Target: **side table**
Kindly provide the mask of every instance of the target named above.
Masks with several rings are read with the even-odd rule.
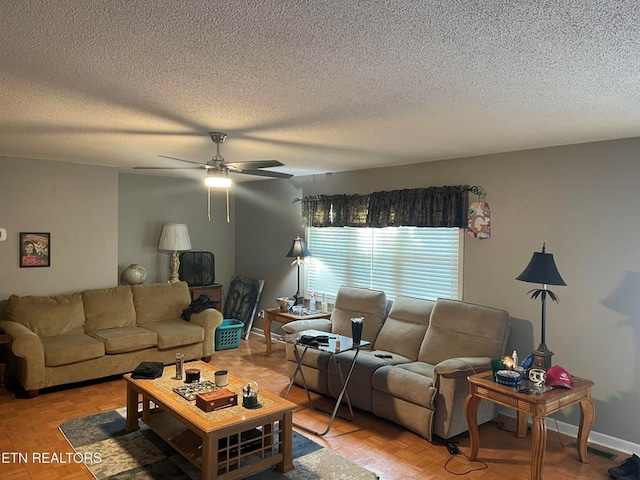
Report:
[[[517,413],[517,437],[523,438],[526,434],[527,415],[532,415],[532,435],[531,480],[541,480],[546,446],[547,433],[545,417],[568,406],[580,403],[580,422],[577,439],[577,450],[579,458],[583,463],[588,463],[587,448],[587,440],[594,421],[595,412],[591,397],[591,387],[595,384],[590,380],[574,376],[573,389],[555,388],[540,394],[529,394],[521,393],[518,389],[499,384],[494,381],[492,372],[484,372],[468,377],[470,392],[465,401],[465,412],[470,434],[470,460],[476,460],[479,448],[479,439],[477,419],[478,406],[482,398],[500,405],[515,409]]]
[[[216,310],[222,311],[222,284],[215,283],[211,285],[199,286],[189,286],[189,290],[192,300],[197,299],[201,295],[207,295],[216,305]]]
[[[361,347],[369,346],[370,342],[362,340],[359,344],[354,344],[353,339],[349,337],[316,330],[306,330],[298,333],[294,342],[296,346],[304,347],[301,355],[298,351],[298,348],[293,348],[297,363],[295,371],[291,377],[289,385],[284,396],[286,400],[298,374],[300,373],[308,400],[314,408],[331,414],[330,419],[326,428],[322,433],[300,424],[293,423],[293,425],[299,428],[318,436],[324,436],[329,432],[336,417],[343,398],[345,398],[350,413],[349,417],[340,417],[349,420],[353,420],[353,411],[347,391],[347,388],[355,366],[358,355]],[[342,384],[342,388],[331,413],[315,405],[311,397],[302,369],[303,359],[309,348],[324,352],[332,356],[336,366]],[[314,336],[312,337],[324,336],[328,337],[326,344],[319,344],[311,345],[307,343],[301,343],[300,340],[304,336]],[[345,362],[349,364],[346,375],[343,374],[341,356],[338,354],[352,350],[355,351],[352,359]],[[336,344],[338,337],[340,342]]]
[[[265,309],[265,317],[264,330],[267,348],[266,351],[266,356],[270,355],[272,347],[271,332],[271,326],[272,322],[276,322],[284,324],[298,320],[304,320],[330,318],[331,314],[330,312],[321,312],[314,314],[301,316],[280,311],[279,308]]]

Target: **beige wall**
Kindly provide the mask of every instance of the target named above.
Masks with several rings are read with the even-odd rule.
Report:
[[[2,157],[0,161],[0,227],[7,229],[7,240],[0,243],[0,300],[4,300],[11,294],[28,295],[48,294],[113,285],[117,280],[117,240],[118,222],[117,171],[113,168]],[[51,232],[51,266],[44,268],[19,268],[19,232]]]
[[[223,192],[212,192],[212,222],[207,221],[207,195],[202,185],[192,180],[127,174],[119,175],[115,168],[25,159],[1,158],[0,163],[0,227],[7,229],[8,239],[0,244],[0,317],[3,313],[3,303],[11,294],[26,295],[48,295],[118,285],[121,271],[132,263],[139,263],[148,270],[147,283],[169,280],[169,252],[158,251],[157,246],[162,224],[166,222],[187,223],[193,249],[214,252],[216,259],[216,281],[226,286],[234,272],[234,239],[235,235],[233,193],[230,197],[232,223],[226,223],[226,202]],[[19,232],[51,232],[51,268],[19,268]]]
[[[560,303],[549,302],[547,308],[547,344],[555,353],[553,360],[576,375],[591,378],[595,383],[593,393],[596,410],[595,431],[640,445],[640,418],[637,414],[637,399],[640,393],[640,258],[636,244],[640,228],[636,227],[635,214],[640,207],[640,161],[640,139],[625,140],[543,149],[388,168],[320,175],[275,181],[255,186],[255,192],[269,208],[256,208],[255,201],[243,196],[238,196],[238,232],[259,221],[261,241],[237,251],[237,263],[242,263],[251,275],[251,265],[273,288],[263,302],[263,308],[273,306],[275,295],[287,294],[295,284],[286,257],[264,269],[264,260],[283,256],[300,220],[289,202],[302,194],[363,193],[380,190],[460,184],[480,185],[485,188],[492,215],[492,238],[487,240],[466,239],[464,255],[464,300],[506,309],[513,315],[514,328],[507,350],[517,348],[521,359],[540,342],[540,302],[529,299],[527,291],[537,286],[515,280],[544,241],[568,286],[552,288],[560,297]],[[577,425],[578,408],[573,408],[559,413],[557,419]],[[282,211],[276,207],[282,201]]]
[[[295,295],[297,287],[297,268],[291,266],[292,259],[286,256],[296,235],[304,236],[304,230],[301,225],[301,216],[300,203],[292,203],[293,199],[303,196],[301,190],[292,180],[268,180],[270,181],[250,182],[239,185],[236,191],[237,205],[236,240],[236,269],[239,274],[266,280],[260,305],[261,309],[276,307],[276,297]],[[254,325],[262,329],[264,320],[256,317]],[[301,291],[304,292],[304,284],[301,284]]]
[[[122,272],[129,264],[136,263],[144,266],[148,274],[147,283],[168,281],[170,273],[170,252],[159,251],[157,247],[163,223],[183,223],[187,225],[193,250],[214,252],[215,264],[216,282],[227,286],[234,271],[234,245],[235,229],[234,194],[230,194],[231,215],[232,223],[226,223],[226,199],[223,191],[211,190],[211,222],[207,216],[207,190],[202,184],[192,179],[186,179],[128,174],[120,174],[119,179],[119,194],[118,271]]]

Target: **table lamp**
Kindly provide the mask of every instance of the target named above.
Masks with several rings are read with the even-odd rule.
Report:
[[[163,225],[158,245],[159,250],[173,251],[170,262],[171,272],[169,283],[179,282],[179,260],[178,251],[191,250],[191,244],[188,231],[186,224],[181,224],[171,223]]]
[[[551,357],[554,353],[549,351],[546,345],[545,337],[546,323],[546,300],[547,294],[553,301],[558,302],[558,297],[551,291],[547,289],[547,285],[556,285],[567,286],[558,271],[554,261],[553,254],[545,253],[545,245],[543,242],[542,252],[534,252],[532,257],[528,265],[525,269],[516,279],[525,282],[542,284],[542,288],[529,290],[532,299],[541,298],[542,308],[542,315],[541,342],[538,348],[533,353],[535,367],[547,369],[551,366]]]
[[[295,305],[301,304],[303,297],[300,292],[300,268],[301,264],[304,264],[304,258],[312,255],[311,254],[306,245],[304,239],[297,235],[293,242],[289,251],[285,257],[291,257],[296,259],[290,265],[297,265],[297,291],[294,296],[295,300]]]

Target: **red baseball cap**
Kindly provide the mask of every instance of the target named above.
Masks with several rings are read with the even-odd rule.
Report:
[[[545,382],[546,386],[557,387],[555,386],[571,389],[573,385],[573,379],[572,375],[559,365],[555,365],[550,368],[546,371]]]

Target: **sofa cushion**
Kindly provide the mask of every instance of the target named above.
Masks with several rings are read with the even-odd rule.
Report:
[[[176,282],[174,283],[159,283],[147,285],[133,285],[131,289],[133,297],[136,315],[136,324],[139,326],[145,326],[153,323],[180,319],[183,310],[192,302],[186,282]]]
[[[502,355],[505,343],[508,336],[510,324],[509,314],[505,311],[454,300],[438,299],[432,311],[430,323],[420,349],[418,360],[435,365],[446,359],[461,357],[484,357],[497,358]]]
[[[103,342],[99,341],[84,333],[76,333],[42,338],[44,350],[46,367],[54,367],[76,363],[104,356],[105,350]],[[79,364],[78,368],[82,368]]]
[[[361,350],[358,355],[357,360],[352,373],[351,381],[356,381],[366,385],[371,385],[372,377],[375,371],[384,366],[409,362],[412,360],[394,353],[391,358],[381,358],[374,355],[380,351],[371,351]],[[355,351],[347,351],[337,355],[332,356],[328,364],[328,371],[331,375],[330,382],[334,382],[338,388],[338,393],[342,387],[342,383],[339,377],[338,370],[336,364],[336,359],[340,361],[343,376],[346,376],[349,367],[355,354]],[[330,391],[335,391],[335,389],[330,388]]]
[[[145,328],[154,331],[157,335],[157,343],[159,349],[166,349],[203,342],[204,340],[204,328],[182,320],[168,320],[161,322],[156,322],[146,325]]]
[[[136,322],[136,314],[133,302],[133,297],[130,287],[126,286],[120,286],[112,288],[89,290],[81,292],[84,306],[85,322],[85,332],[92,332],[97,330],[121,327],[135,326]]]
[[[373,343],[375,340],[385,319],[387,311],[387,302],[385,292],[362,288],[342,286],[339,290],[336,299],[334,309],[331,316],[332,328],[332,333],[338,334],[350,337],[352,336],[351,318],[358,317],[364,317],[362,339]]]
[[[106,354],[115,354],[135,351],[157,346],[158,342],[156,332],[142,328],[133,326],[119,327],[96,330],[90,333],[91,336],[103,342],[105,347]]]
[[[85,320],[81,294],[79,293],[44,297],[11,295],[7,303],[7,319],[23,324],[41,338],[52,337],[74,333],[84,333],[83,327]]]
[[[419,350],[429,323],[430,316],[435,302],[427,300],[400,296],[395,299],[390,312],[379,333],[374,345],[374,349],[395,353],[412,361],[417,359]]]
[[[433,387],[433,366],[422,362],[413,362],[394,366],[385,366],[377,369],[373,375],[372,382],[373,389],[384,392],[411,403],[425,407],[430,409],[434,409],[434,398],[437,390]]]

